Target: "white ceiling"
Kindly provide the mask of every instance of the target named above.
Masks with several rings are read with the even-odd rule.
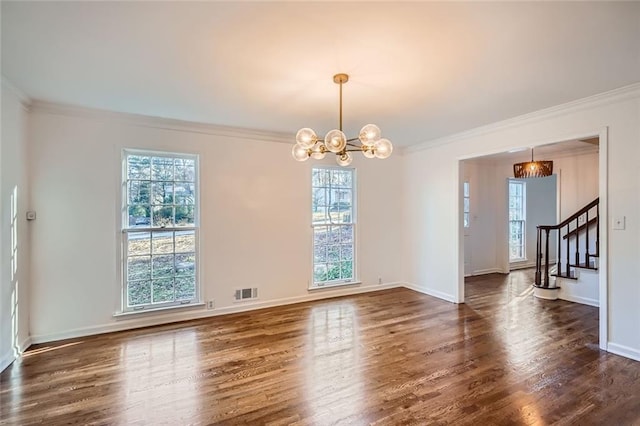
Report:
[[[352,136],[363,125],[374,121],[396,145],[410,145],[545,108],[640,81],[640,2],[413,2],[409,3],[247,2],[2,2],[2,75],[33,99],[207,123],[292,133],[301,127],[309,126],[321,134],[337,126],[338,87],[331,80],[336,72],[348,72],[352,79],[344,86],[344,121],[348,136]]]

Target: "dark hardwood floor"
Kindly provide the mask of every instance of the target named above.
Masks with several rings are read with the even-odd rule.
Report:
[[[440,425],[545,424],[614,425],[640,424],[640,363],[598,351],[598,309],[562,301],[545,301],[532,298],[530,270],[503,275],[496,274],[467,280],[467,304],[456,305],[402,288],[118,333],[34,346],[0,376],[0,423],[9,425],[58,424],[140,425],[233,424],[269,425],[396,424]]]

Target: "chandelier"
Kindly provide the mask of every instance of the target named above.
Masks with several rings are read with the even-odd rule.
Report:
[[[533,161],[533,148],[531,148],[531,161],[529,162],[517,163],[513,165],[514,175],[515,178],[522,178],[545,177],[549,176],[553,174],[553,161]]]
[[[367,124],[360,131],[358,137],[347,139],[342,130],[342,85],[347,82],[349,78],[348,74],[340,73],[333,76],[334,83],[339,84],[339,128],[329,131],[323,138],[319,138],[311,128],[301,128],[296,135],[296,143],[292,149],[292,155],[296,161],[305,161],[311,157],[315,159],[323,159],[328,152],[336,154],[337,163],[342,166],[347,166],[353,161],[350,152],[362,152],[365,157],[385,159],[391,155],[393,147],[390,141],[381,137],[381,130],[375,124]]]

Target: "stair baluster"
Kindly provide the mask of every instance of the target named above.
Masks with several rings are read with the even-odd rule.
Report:
[[[599,198],[596,199],[557,225],[541,225],[537,226],[536,268],[534,285],[538,287],[549,288],[550,284],[549,263],[549,241],[551,231],[557,231],[558,245],[558,251],[556,257],[556,276],[564,278],[575,278],[574,268],[579,267],[591,269],[598,269],[591,265],[590,258],[599,256]],[[595,253],[592,254],[589,247],[591,234],[588,227],[595,224],[596,228]],[[581,262],[580,232],[585,229],[584,265]],[[575,255],[572,257],[570,237],[575,237]],[[589,210],[595,207],[595,217],[589,220]],[[566,253],[562,251],[561,239],[566,239]],[[580,226],[580,218],[585,218],[584,224]],[[562,231],[566,226],[566,232],[562,236]],[[575,223],[575,227],[571,230],[571,225]],[[570,263],[573,257],[575,264]],[[566,262],[563,269],[562,261]],[[543,245],[543,230],[545,240]],[[544,261],[544,270],[542,265]]]

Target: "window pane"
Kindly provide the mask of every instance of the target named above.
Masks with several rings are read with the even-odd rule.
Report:
[[[176,278],[175,282],[176,292],[176,298],[179,300],[187,300],[195,298],[196,294],[195,281],[195,276],[182,276]]]
[[[150,157],[133,155],[129,155],[127,158],[127,179],[150,179],[151,172],[150,171]]]
[[[349,261],[344,261],[342,262],[341,263],[341,279],[349,279],[353,278],[353,262]]]
[[[176,254],[175,259],[175,264],[176,274],[183,275],[194,275],[195,271],[195,253],[183,253],[181,254]]]
[[[173,232],[152,232],[152,251],[154,255],[159,254],[174,253]]]
[[[174,162],[173,158],[163,157],[152,157],[152,168],[151,166],[152,173],[151,178],[154,180],[163,180],[168,181],[174,179]]]
[[[324,226],[314,227],[314,246],[319,247],[325,247],[328,239],[328,227]]]
[[[323,263],[327,261],[327,255],[326,246],[322,245],[314,245],[314,262],[317,263]]]
[[[464,204],[463,209],[464,207],[464,212],[468,213],[470,211],[469,206],[469,198],[464,198]]]
[[[175,184],[174,189],[175,204],[184,205],[193,205],[195,202],[195,185],[192,183],[181,182]]]
[[[314,265],[314,281],[317,282],[322,282],[327,281],[327,268],[326,264],[322,263],[323,264],[318,264]]]
[[[170,206],[157,206],[152,209],[153,215],[152,226],[157,227],[161,227],[166,226],[170,227],[174,226],[174,221],[173,217],[174,213],[174,208]]]
[[[341,258],[344,262],[345,260],[349,261],[353,260],[353,246],[351,245],[342,245],[341,248]]]
[[[340,246],[334,245],[330,245],[328,246],[327,247],[327,257],[328,261],[332,262],[336,262],[340,260]]]
[[[157,256],[154,256],[152,260],[153,274],[154,279],[157,277],[173,275],[174,271],[174,255],[161,255]]]
[[[348,243],[351,244],[353,243],[353,225],[346,225],[341,227],[340,226],[341,238],[341,242],[344,244]]]
[[[169,302],[175,300],[174,287],[174,281],[173,277],[169,278],[162,278],[153,280],[152,295],[152,303],[156,303]]]
[[[195,252],[195,231],[175,231],[175,249],[176,253],[191,252]]]
[[[469,217],[469,213],[464,212],[464,227],[468,227],[470,226]]]
[[[340,263],[336,262],[332,263],[331,262],[327,264],[327,281],[331,281],[340,279],[341,278],[340,269]]]
[[[175,226],[195,226],[195,206],[175,206]]]
[[[159,182],[152,182],[152,204],[158,205],[167,204],[173,204],[173,185],[171,182],[161,181]]]
[[[146,255],[150,254],[150,233],[146,232],[131,232],[126,235],[127,241],[127,252],[128,256],[133,256]]]
[[[151,270],[151,256],[136,256],[134,257],[129,257],[128,260],[127,278],[130,280],[134,280],[149,279]]]
[[[470,196],[469,191],[469,182],[464,182],[463,185],[463,195],[464,197],[468,197]]]
[[[129,218],[128,216],[129,224],[128,222],[129,227],[148,227],[151,225],[150,216],[150,208],[147,206],[137,205],[133,205],[128,207]]]
[[[191,159],[185,159],[175,158],[175,181],[186,181],[195,182],[195,161]]]
[[[133,180],[129,181],[128,196],[128,204],[149,204],[150,200],[150,181],[145,181]]]
[[[151,280],[144,280],[142,281],[129,281],[128,286],[128,305],[131,306],[147,304],[151,303]]]

